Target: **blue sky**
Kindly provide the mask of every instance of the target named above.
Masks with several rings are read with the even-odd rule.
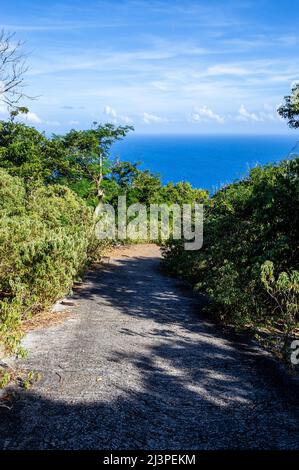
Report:
[[[51,132],[59,133],[71,128],[87,128],[92,121],[134,124],[137,133],[290,133],[286,123],[277,117],[276,109],[285,94],[289,93],[292,82],[299,80],[299,33],[298,29],[299,9],[298,1],[196,0],[109,0],[71,0],[52,1],[22,0],[0,1],[0,24],[5,30],[15,31],[18,39],[24,40],[29,54],[26,93],[40,97],[29,104],[31,112],[27,120],[39,128]]]

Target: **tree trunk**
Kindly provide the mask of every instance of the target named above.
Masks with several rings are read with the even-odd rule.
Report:
[[[94,216],[97,217],[100,211],[100,209],[103,203],[104,196],[104,192],[101,186],[103,178],[102,167],[102,160],[101,158],[100,173],[100,174],[97,180],[96,181],[96,194],[98,199],[98,203],[96,207],[94,212]]]

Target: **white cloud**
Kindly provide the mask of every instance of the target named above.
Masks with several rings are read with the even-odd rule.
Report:
[[[3,94],[4,90],[4,83],[1,79],[0,81],[0,95]]]
[[[278,42],[286,46],[295,46],[298,44],[299,40],[299,39],[297,36],[293,35],[283,35],[285,36],[278,37]]]
[[[263,109],[268,112],[269,112],[273,111],[273,107],[272,105],[268,103],[264,103],[263,105]]]
[[[3,103],[2,105],[0,101],[0,115],[6,116],[7,114],[7,108]]]
[[[152,84],[151,85],[155,88],[161,91],[168,91],[168,87],[167,84],[161,81],[154,81],[150,83]]]
[[[70,120],[68,123],[69,125],[74,126],[81,124],[78,122],[80,121],[74,120]]]
[[[144,112],[142,118],[144,123],[148,124],[155,123],[164,123],[168,122],[168,119],[164,117],[162,117]]]
[[[246,75],[250,73],[248,69],[239,66],[229,65],[214,65],[216,66],[209,67],[207,73],[208,71],[208,75],[236,75],[241,76]]]
[[[226,38],[234,38],[233,34],[218,30],[212,31],[203,29],[195,34],[174,36],[167,32],[143,31],[132,37],[133,41],[119,42],[115,37],[103,35],[109,46],[101,48],[89,42],[73,48],[71,35],[58,50],[45,42],[45,55],[33,54],[30,58],[30,75],[28,95],[42,95],[40,108],[38,104],[33,108],[46,119],[45,106],[49,104],[49,118],[61,120],[63,124],[70,119],[79,119],[82,126],[92,115],[96,121],[100,118],[115,123],[132,124],[132,116],[138,133],[141,123],[151,131],[155,128],[158,132],[168,130],[194,129],[190,122],[216,123],[216,128],[224,128],[233,131],[237,120],[244,129],[260,128],[260,122],[264,121],[263,128],[272,131],[272,122],[279,125],[279,118],[275,116],[275,109],[265,109],[262,102],[277,103],[289,90],[289,82],[299,76],[298,63],[274,48],[271,52],[259,50],[248,54],[236,53],[238,44],[226,42]],[[249,39],[260,46],[267,40],[270,44],[274,38],[246,32],[243,38],[239,31],[235,38],[243,39],[239,48],[252,48]],[[86,112],[54,114],[54,109],[59,110],[64,103],[74,103],[74,109],[78,110],[84,104]],[[286,29],[283,41],[289,43],[295,42]],[[37,27],[44,24],[42,20],[36,23]],[[84,82],[88,82],[88,87],[81,87]],[[190,15],[189,20],[199,21]],[[44,74],[41,82],[38,74]],[[196,103],[200,109],[193,109]],[[169,125],[159,125],[168,121]],[[60,84],[57,89],[57,76]],[[244,107],[239,109],[241,102]]]
[[[43,122],[43,121],[35,112],[29,111],[29,112],[25,114],[21,114],[18,116],[21,120],[29,122],[35,124],[39,124]],[[6,105],[0,101],[0,113],[3,117],[7,118],[9,114],[9,111],[7,105]]]
[[[42,119],[35,113],[30,111],[25,115],[24,114],[24,119],[32,123],[37,124],[42,123]]]
[[[108,116],[110,116],[114,118],[118,117],[116,112],[113,108],[108,105],[107,104],[104,108],[104,114]]]
[[[37,24],[7,24],[3,25],[3,29],[10,31],[20,31],[39,32],[58,31],[90,29],[105,28],[114,28],[128,25],[124,22],[101,22],[79,21],[73,21],[55,22],[51,23],[43,24],[43,18],[37,18],[36,21]]]
[[[115,109],[108,105],[107,104],[104,108],[104,114],[112,118],[113,122],[116,123],[117,121],[121,121],[127,124],[129,124],[133,123],[133,120],[129,117],[125,115],[121,115],[117,113]]]
[[[0,114],[4,116],[8,115],[8,108],[6,104],[4,103],[3,98],[1,100],[1,93],[2,95],[1,89],[2,91],[4,86],[3,81],[0,80]]]
[[[119,120],[120,120],[127,124],[132,124],[133,122],[133,121],[130,117],[121,115],[118,116]]]
[[[58,121],[56,120],[50,121],[52,120],[49,120],[45,121],[45,124],[51,126],[59,126],[62,124]]]
[[[248,111],[244,105],[245,104],[242,104],[239,109],[237,118],[236,119],[240,121],[244,121],[249,120],[259,122],[264,120],[261,116],[255,113],[251,112]]]
[[[259,115],[262,121],[276,121],[277,119],[277,114],[275,113],[267,112],[263,112],[263,111],[259,113]]]
[[[224,117],[219,115],[219,114],[214,113],[211,109],[206,106],[204,106],[200,108],[195,108],[194,112],[191,115],[191,120],[197,122],[211,120],[213,120],[219,123],[224,123]]]
[[[235,120],[240,121],[252,121],[257,122],[274,121],[278,120],[278,116],[276,111],[272,106],[267,103],[264,103],[263,108],[263,110],[258,112],[252,112],[248,111],[246,107],[242,104],[239,109],[237,116],[236,115]]]

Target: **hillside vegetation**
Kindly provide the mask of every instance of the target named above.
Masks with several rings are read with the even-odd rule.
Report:
[[[127,195],[128,205],[137,202],[148,204],[156,202],[181,203],[207,200],[207,191],[193,189],[189,183],[170,184],[163,186],[159,176],[138,169],[138,165],[127,162],[110,162],[109,150],[114,141],[123,137],[130,128],[116,127],[110,124],[95,127],[86,131],[71,131],[64,136],[53,136],[49,138],[32,127],[11,120],[0,122],[0,353],[11,352],[21,354],[20,341],[22,334],[22,322],[43,309],[68,292],[74,280],[92,260],[100,256],[103,248],[107,243],[96,239],[94,211],[100,199],[117,207],[118,195]]]
[[[208,311],[223,321],[238,326],[277,326],[282,333],[281,348],[286,351],[289,337],[294,333],[298,319],[298,208],[299,194],[298,179],[299,159],[288,160],[275,165],[254,168],[247,178],[225,187],[210,198],[206,190],[192,188],[188,182],[162,184],[159,176],[139,169],[137,164],[110,160],[109,155],[112,144],[125,136],[131,127],[116,127],[111,124],[97,125],[86,131],[70,131],[67,135],[47,137],[33,128],[12,120],[0,122],[0,342],[3,350],[21,354],[20,343],[22,321],[45,308],[70,289],[74,279],[83,271],[91,260],[100,255],[103,243],[95,239],[95,210],[100,201],[111,203],[116,208],[119,195],[126,195],[128,204],[139,202],[148,205],[152,203],[203,203],[205,208],[204,245],[200,251],[184,251],[183,241],[169,240],[163,247],[164,265],[168,272],[185,279],[196,289],[209,297]]]
[[[197,252],[185,251],[182,242],[170,240],[164,247],[164,264],[168,272],[186,279],[195,289],[206,294],[210,301],[207,311],[226,323],[233,324],[240,327],[249,326],[253,327],[260,326],[277,327],[283,332],[281,348],[286,353],[289,337],[294,333],[298,320],[299,274],[298,270],[299,212],[299,158],[252,169],[249,176],[218,191],[206,204],[204,226],[204,241],[203,248]]]
[[[12,352],[20,352],[19,345],[21,321],[53,302],[67,291],[76,275],[83,269],[87,262],[89,248],[92,243],[93,231],[92,211],[82,203],[72,191],[65,187],[58,185],[47,187],[40,186],[27,193],[23,182],[21,178],[11,176],[5,171],[0,168],[0,245],[1,249],[0,270],[0,335],[2,344]]]

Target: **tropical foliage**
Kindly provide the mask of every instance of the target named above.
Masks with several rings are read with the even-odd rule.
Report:
[[[125,136],[131,127],[116,127],[111,124],[99,125],[95,123],[92,128],[85,131],[71,131],[63,136],[54,136],[49,138],[35,129],[15,121],[17,110],[12,120],[0,122],[0,342],[10,351],[20,352],[19,345],[22,321],[66,293],[74,279],[87,263],[101,251],[101,246],[94,236],[95,223],[94,210],[101,199],[117,207],[118,195],[126,195],[128,203],[141,202],[147,204],[154,202],[190,202],[207,198],[207,192],[193,189],[188,183],[162,185],[159,176],[139,169],[137,164],[109,161],[109,150],[114,141]]]
[[[299,128],[299,81],[292,86],[291,95],[289,95],[284,97],[284,103],[279,106],[278,112],[282,118],[287,119],[289,127],[294,128]]]
[[[280,323],[287,339],[298,322],[298,213],[299,191],[298,180],[299,158],[252,169],[248,177],[223,188],[210,198],[207,191],[193,188],[186,182],[162,184],[159,176],[140,169],[137,163],[109,160],[110,148],[114,141],[123,138],[132,128],[109,124],[99,125],[95,122],[91,129],[84,131],[71,131],[65,135],[49,137],[33,128],[14,121],[14,115],[11,120],[0,122],[0,341],[8,349],[18,352],[22,320],[42,309],[67,291],[74,279],[100,247],[94,236],[95,219],[94,212],[98,203],[103,200],[116,207],[119,195],[126,195],[128,205],[138,202],[148,205],[152,203],[179,204],[199,202],[205,205],[204,246],[200,251],[185,251],[182,241],[169,240],[163,248],[165,269],[185,279],[210,299],[208,310],[225,322],[237,325],[264,325]]]
[[[204,245],[200,251],[194,252],[184,251],[182,243],[170,240],[164,248],[164,264],[168,271],[185,279],[198,290],[208,295],[210,302],[208,309],[222,320],[239,326],[250,325],[272,324],[278,321],[282,322],[284,330],[289,334],[298,321],[298,268],[299,186],[298,182],[299,158],[284,161],[279,164],[253,168],[248,178],[230,185],[217,192],[209,201],[205,208]],[[273,274],[274,268],[278,275],[276,281]]]
[[[72,191],[65,187],[56,185],[50,187],[40,186],[26,193],[24,182],[20,178],[11,176],[5,171],[0,169],[0,328],[0,336],[2,344],[11,351],[19,352],[20,329],[22,320],[45,307],[68,290],[79,271],[83,269],[87,262],[89,250],[93,236],[93,226],[92,211],[85,206]]]

